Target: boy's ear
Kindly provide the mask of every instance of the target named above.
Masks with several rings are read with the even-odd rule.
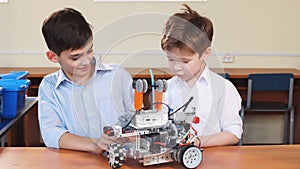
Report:
[[[47,51],[47,53],[46,54],[48,59],[54,63],[58,63],[58,61],[57,57],[58,57],[55,53],[51,51]]]
[[[201,57],[201,58],[203,61],[207,61],[211,54],[211,47],[210,47],[206,48],[206,49],[203,53]]]

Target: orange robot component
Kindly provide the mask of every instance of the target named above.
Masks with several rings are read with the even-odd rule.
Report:
[[[148,87],[147,82],[144,78],[143,80],[139,79],[138,80],[133,82],[133,87],[135,91],[134,92],[134,107],[136,111],[137,109],[137,111],[142,109],[143,107],[143,96],[145,92],[146,94]]]

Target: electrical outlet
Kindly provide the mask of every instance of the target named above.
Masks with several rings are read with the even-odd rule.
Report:
[[[227,52],[228,53],[224,53],[224,55],[222,57],[222,62],[225,63],[233,63],[234,61],[234,56]]]

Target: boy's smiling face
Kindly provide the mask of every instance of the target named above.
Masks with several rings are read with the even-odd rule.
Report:
[[[199,56],[199,54],[187,50],[183,50],[178,48],[174,48],[170,53],[169,51],[167,55],[169,66],[169,67],[172,73],[177,76],[182,80],[187,82],[188,83],[195,80],[199,78],[201,74],[205,67],[205,61],[202,56]]]
[[[91,60],[93,59],[93,41],[89,40],[86,45],[82,48],[73,50],[69,50],[63,51],[60,55],[55,57],[55,62],[58,62],[60,65],[65,74],[68,78],[76,83],[80,84],[84,84],[89,80],[93,73],[95,69],[93,68],[95,68],[94,64],[91,64]]]

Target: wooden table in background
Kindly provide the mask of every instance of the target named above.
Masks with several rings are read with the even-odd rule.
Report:
[[[295,78],[300,78],[300,70],[295,69],[291,68],[234,68],[214,69],[215,68],[211,69],[217,72],[224,72],[229,73],[231,78],[235,79],[236,78],[247,78],[249,73],[293,73],[295,76]],[[22,67],[1,67],[0,69],[0,73],[8,73],[11,71],[29,71],[29,73],[28,77],[31,78],[41,78],[48,74],[52,73],[58,70],[60,68],[50,67],[38,67],[34,68]],[[149,68],[126,68],[134,78],[149,78]],[[171,76],[170,72],[168,68],[152,68],[153,70],[154,76],[157,78],[170,78]]]
[[[203,160],[198,169],[217,169],[221,168],[228,169],[255,169],[259,168],[282,169],[300,169],[300,145],[276,145],[274,146],[230,146],[205,148],[203,152]],[[66,150],[61,150],[37,147],[6,147],[4,148],[0,148],[0,168],[19,169],[98,169],[111,169],[105,156],[101,156],[85,152]],[[145,167],[136,160],[130,159],[126,159],[121,169],[179,169],[183,169],[182,165],[177,162],[167,163]]]
[[[252,73],[293,73],[296,79],[300,79],[300,70],[295,69],[291,68],[227,68],[221,69],[217,68],[213,68],[211,69],[215,72],[221,73],[225,73],[223,72],[230,74],[230,78],[233,79],[237,79],[241,78],[243,79],[247,79],[249,74]],[[134,78],[149,78],[149,68],[126,68]],[[152,67],[155,78],[168,78],[172,77],[172,76],[168,68],[153,68]]]

